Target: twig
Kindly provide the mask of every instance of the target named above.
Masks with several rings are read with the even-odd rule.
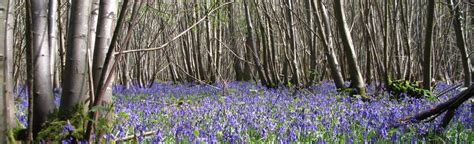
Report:
[[[133,139],[136,139],[137,137],[138,136],[149,136],[154,134],[158,131],[155,130],[154,131],[150,131],[146,132],[141,135],[135,135],[136,134],[132,135],[126,136],[122,138],[115,140],[115,142],[126,141]]]
[[[222,44],[224,47],[225,48],[229,50],[233,56],[237,58],[241,61],[242,61],[251,65],[255,65],[255,64],[251,62],[246,60],[242,57],[238,55],[230,48],[223,42],[219,39],[216,38],[215,40]]]
[[[460,84],[453,86],[449,88],[447,88],[442,91],[438,94],[436,95],[436,99],[437,98],[447,93],[448,92],[449,92],[461,86],[463,84]]]
[[[184,70],[182,70],[184,69],[178,66],[176,67],[182,72],[188,76],[189,76],[195,80],[202,84],[204,84],[211,87],[212,88],[219,90],[221,90],[220,88],[209,84],[193,76]]]

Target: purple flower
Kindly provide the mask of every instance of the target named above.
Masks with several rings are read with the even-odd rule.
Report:
[[[162,142],[163,138],[162,137],[162,132],[161,134],[160,130],[157,130],[155,134],[155,136],[152,142],[153,143],[158,143]]]
[[[70,124],[69,120],[63,127],[63,131],[61,132],[66,133],[74,131],[74,126]]]

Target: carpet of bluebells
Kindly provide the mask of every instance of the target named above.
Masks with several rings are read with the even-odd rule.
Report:
[[[156,83],[150,88],[144,88],[132,87],[125,90],[123,86],[117,85],[113,87],[115,105],[114,106],[116,118],[111,131],[103,137],[109,141],[118,140],[130,135],[138,137],[131,142],[139,141],[153,143],[196,143],[200,142],[213,143],[251,143],[255,142],[276,143],[302,142],[333,143],[367,143],[392,142],[415,143],[438,139],[450,142],[468,143],[473,141],[473,103],[471,99],[458,108],[453,119],[443,135],[433,135],[441,121],[443,114],[432,121],[399,125],[399,120],[423,110],[425,110],[458,94],[460,90],[454,90],[441,96],[436,100],[413,99],[393,100],[389,98],[387,93],[381,93],[375,94],[375,86],[369,86],[367,93],[373,97],[372,102],[364,102],[360,98],[350,97],[345,94],[337,92],[333,83],[326,81],[299,92],[288,88],[268,89],[256,84],[247,82],[232,82],[227,84],[207,85],[184,84],[176,85],[169,83]],[[21,94],[17,99],[17,116],[22,124],[26,124],[26,111],[27,103],[25,94]],[[434,90],[434,95],[451,86],[439,82]],[[400,126],[394,129],[392,125]],[[151,132],[152,134],[142,136]]]

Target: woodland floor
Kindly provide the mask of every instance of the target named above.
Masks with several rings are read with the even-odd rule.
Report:
[[[396,128],[391,127],[401,119],[415,114],[420,111],[427,109],[452,97],[459,93],[459,90],[453,90],[433,100],[407,98],[399,101],[388,98],[388,93],[376,94],[374,86],[368,86],[368,94],[375,99],[370,102],[365,102],[358,98],[349,97],[345,94],[337,92],[332,82],[325,81],[304,90],[296,92],[292,89],[284,88],[268,89],[254,83],[242,82],[232,82],[225,85],[219,84],[211,86],[188,84],[155,83],[151,88],[141,88],[133,86],[127,90],[119,85],[113,86],[115,118],[113,127],[105,137],[109,140],[120,140],[135,135],[139,137],[127,141],[133,143],[139,141],[143,142],[186,143],[207,142],[211,143],[218,142],[232,143],[251,142],[276,142],[280,143],[299,142],[359,143],[411,142],[421,142],[440,141],[449,143],[458,142],[468,143],[474,141],[472,107],[474,103],[472,99],[467,101],[458,108],[448,128],[444,130],[443,134],[435,134],[443,115],[429,122],[415,123],[402,125]],[[20,94],[17,98],[17,116],[22,124],[26,126],[26,95],[19,88]],[[434,95],[450,86],[449,85],[439,82],[434,90]]]

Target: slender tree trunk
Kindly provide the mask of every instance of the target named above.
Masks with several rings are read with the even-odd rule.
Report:
[[[97,37],[96,34],[98,30],[97,29],[99,15],[99,11],[100,1],[102,0],[92,0],[91,7],[91,12],[89,22],[89,32],[88,45],[88,49],[90,56],[93,56],[94,54],[95,45],[96,37]],[[91,62],[91,64],[93,60],[89,58],[88,58]]]
[[[212,43],[212,37],[216,37],[213,34],[211,26],[211,18],[209,17],[207,17],[205,25],[206,25],[206,46],[208,50],[207,54],[208,62],[208,68],[207,68],[210,80],[211,83],[215,83],[217,78],[216,77],[215,68],[214,53],[214,47]],[[206,11],[209,11],[210,9],[211,2],[210,0],[206,0],[205,6]]]
[[[58,44],[57,27],[57,22],[56,20],[58,16],[57,10],[58,4],[57,5],[57,0],[50,0],[48,8],[49,8],[48,13],[48,32],[49,36],[48,38],[49,42],[50,56],[50,67],[51,77],[53,84],[53,88],[59,88],[59,83],[57,83],[55,75],[56,75],[55,67],[56,63],[56,57]]]
[[[247,45],[251,51],[247,51],[252,55],[254,61],[255,67],[262,84],[266,86],[269,86],[264,76],[263,68],[261,65],[258,54],[258,51],[256,47],[255,36],[254,27],[253,29],[252,19],[250,13],[250,11],[248,5],[248,0],[244,0],[244,3],[245,19],[247,27],[246,29],[247,33],[246,41],[247,39]]]
[[[434,27],[433,20],[434,22],[434,18],[435,0],[428,0],[427,11],[427,22],[424,45],[424,49],[423,56],[424,54],[423,69],[423,88],[426,89],[430,90],[431,88],[431,81],[432,75],[431,62],[432,36],[433,31]]]
[[[407,58],[406,68],[406,72],[404,76],[404,79],[407,80],[411,80],[412,65],[411,50],[411,22],[409,14],[408,14],[410,10],[408,9],[410,8],[406,2],[402,1],[400,3],[401,9],[401,17],[400,15],[402,26],[403,34],[402,39],[404,40],[404,44]],[[405,11],[406,8],[406,13]]]
[[[235,31],[235,24],[234,19],[235,21],[234,14],[234,7],[235,3],[233,3],[228,6],[228,11],[227,15],[229,20],[228,26],[229,32],[230,45],[230,49],[237,55],[233,57],[233,66],[235,73],[235,80],[240,81],[244,80],[242,74],[242,65],[240,59],[237,57],[242,57],[239,48],[238,50],[236,39],[237,39],[237,35]],[[232,2],[235,0],[228,0],[225,2]]]
[[[316,20],[317,18],[319,24],[318,25],[319,27],[318,32],[320,36],[323,43],[323,47],[325,48],[325,53],[328,60],[328,64],[331,72],[331,75],[335,83],[336,87],[336,88],[341,89],[345,87],[344,82],[341,71],[341,68],[337,60],[334,50],[333,42],[333,38],[332,34],[330,30],[330,24],[327,10],[323,5],[322,1],[318,0],[317,2],[312,1],[312,6],[313,4],[315,8],[320,10],[316,12]]]
[[[0,104],[0,143],[9,143],[8,136],[9,132],[14,128],[16,124],[15,117],[14,100],[12,90],[13,92],[13,70],[13,38],[14,14],[14,0],[5,0],[0,2],[0,40],[2,44],[0,46],[0,85]]]
[[[33,44],[34,37],[32,31],[32,24],[31,1],[25,1],[25,14],[24,12],[25,17],[24,21],[25,25],[25,37],[26,41],[25,39],[26,55],[26,59],[27,65],[26,63],[27,78],[26,82],[28,89],[28,109],[27,107],[28,115],[26,141],[27,144],[30,144],[33,140],[33,131],[34,127],[33,116],[34,111],[33,107],[34,101],[33,99],[34,95],[33,88],[34,90],[34,69],[33,58],[34,48],[32,42]]]
[[[104,85],[104,83],[100,83],[100,78],[104,70],[104,65],[106,56],[109,49],[112,38],[113,30],[113,24],[117,14],[118,5],[117,1],[113,0],[101,0],[99,6],[98,17],[97,34],[95,40],[94,53],[92,67],[93,84],[93,88],[94,92],[101,87],[98,85]],[[102,97],[101,105],[108,106],[112,103],[112,85],[107,85],[105,93]],[[112,118],[112,115],[105,115],[108,113],[104,111],[99,112],[110,122]],[[97,132],[98,137],[102,137],[102,135],[106,132],[102,131]],[[109,69],[105,69],[108,75],[112,71],[109,66]],[[114,60],[114,56],[111,59],[112,63]],[[97,96],[94,100],[98,99]],[[92,105],[95,102],[91,102]]]
[[[4,91],[6,82],[5,79],[5,68],[6,60],[5,62],[6,48],[6,37],[5,33],[6,29],[6,25],[5,21],[7,21],[8,7],[8,1],[3,0],[5,1],[0,1],[0,42],[2,43],[0,46],[0,99],[0,143],[6,143],[8,142],[7,129],[8,131],[7,124],[7,119],[6,112],[7,107],[6,103],[8,102],[6,99],[7,94]]]
[[[453,18],[453,27],[455,31],[456,39],[456,44],[460,51],[463,69],[464,71],[464,86],[468,88],[471,84],[471,62],[469,58],[468,57],[466,45],[465,40],[463,33],[463,28],[461,25],[461,19],[462,21],[461,13],[458,6],[455,5],[459,3],[455,0],[447,0],[450,8],[454,17]]]
[[[112,42],[113,26],[114,20],[116,19],[117,13],[118,5],[117,1],[113,0],[101,0],[99,4],[98,16],[97,29],[97,34],[95,40],[94,53],[92,67],[93,84],[93,88],[94,92],[100,88],[99,85],[104,85],[104,82],[100,83],[100,79],[104,71],[107,72],[107,76],[112,71],[110,66],[109,69],[104,69],[104,65],[107,54],[110,47],[110,43]],[[105,106],[109,106],[112,102],[112,87],[113,86],[109,85],[105,88],[105,92],[102,96],[100,104]],[[112,118],[112,115],[105,115],[108,113],[104,111],[98,111],[110,122]],[[101,137],[105,132],[103,131],[98,131],[96,136]],[[112,57],[110,61],[114,62],[114,57]],[[91,105],[97,103],[92,101],[91,101]],[[94,99],[95,100],[99,99],[96,96]]]
[[[195,60],[197,64],[197,68],[196,72],[197,78],[201,80],[205,80],[206,74],[204,67],[203,60],[201,53],[201,26],[199,25],[196,26],[195,39]],[[199,2],[201,1],[195,0],[195,20],[197,21],[201,16],[201,12]]]
[[[292,58],[293,56],[292,63],[292,71],[293,69],[292,83],[296,85],[297,86],[301,85],[300,80],[300,69],[298,65],[298,49],[296,45],[295,29],[293,25],[294,25],[293,11],[293,4],[291,0],[287,0],[286,2],[287,6],[287,19],[288,27],[289,41],[290,47],[292,51]]]
[[[270,63],[269,56],[269,42],[266,30],[264,25],[265,25],[258,8],[256,8],[256,15],[260,32],[259,31],[260,37],[260,46],[263,50],[262,51],[262,61],[263,65],[262,66],[264,74],[264,76],[267,81],[267,83],[271,85],[271,86],[275,86],[275,84],[270,75],[269,64]],[[254,4],[257,5],[257,2],[254,0]]]
[[[316,75],[317,67],[317,60],[315,44],[315,38],[316,34],[312,32],[307,32],[307,42],[308,48],[310,52],[310,57],[308,83],[309,85],[313,83],[315,79]],[[308,24],[307,28],[308,26],[309,31],[314,31],[315,29],[314,30],[315,25],[313,21],[313,15],[314,11],[313,10],[315,9],[311,3],[315,3],[311,1],[313,0],[304,0],[305,9],[306,15],[306,20]]]
[[[114,78],[115,68],[117,64],[114,59],[114,48],[117,47],[117,41],[119,33],[122,29],[124,23],[124,19],[127,12],[127,7],[129,2],[128,0],[124,0],[121,7],[120,14],[118,20],[111,38],[110,45],[106,54],[101,75],[99,78],[99,81],[94,93],[95,99],[91,106],[91,107],[98,106],[102,104],[105,98],[107,98],[107,91],[108,85],[112,82]],[[92,136],[94,132],[94,126],[93,122],[97,121],[100,111],[88,111],[89,120],[87,122],[86,132],[84,136],[87,141],[92,142]],[[132,18],[129,24],[129,28],[123,42],[127,44],[131,33],[130,30],[135,22],[136,13],[139,3],[141,6],[141,1],[137,0],[133,7]]]
[[[389,52],[390,46],[391,44],[389,43],[390,31],[391,33],[390,28],[391,26],[389,22],[390,20],[390,8],[389,1],[385,1],[383,6],[384,12],[383,23],[382,27],[383,33],[383,53],[384,51],[383,60],[384,72],[383,76],[383,80],[386,85],[388,85],[388,80],[392,77],[391,74],[391,67],[389,61],[390,56]]]
[[[335,17],[337,20],[337,24],[339,33],[340,33],[343,46],[344,50],[345,51],[349,69],[351,69],[350,75],[351,81],[351,86],[356,89],[356,93],[362,95],[366,94],[365,93],[365,84],[360,72],[360,70],[357,59],[357,56],[355,52],[351,36],[348,27],[346,23],[346,19],[344,15],[344,10],[343,6],[341,2],[343,0],[335,0],[334,3],[334,7]]]
[[[86,96],[85,98],[87,85],[86,79],[87,77],[87,64],[88,58],[86,58],[86,51],[88,50],[89,18],[90,14],[91,0],[73,0],[71,6],[71,12],[68,35],[66,57],[66,64],[65,69],[63,75],[63,91],[61,99],[60,107],[60,111],[64,114],[64,118],[69,118],[74,111],[78,104],[85,102]]]
[[[123,68],[122,72],[123,84],[124,85],[126,89],[130,88],[130,79],[129,64],[128,65],[129,58],[129,54],[124,54],[123,56],[123,60],[122,64]]]
[[[104,67],[105,58],[111,42],[113,30],[113,22],[117,15],[118,3],[114,0],[100,0],[99,16],[97,28],[97,33],[95,43],[93,61],[93,79],[94,91],[98,88],[100,77],[103,71]],[[106,94],[103,100],[107,103],[111,102],[112,98],[111,87],[108,87]],[[111,70],[106,70],[109,71]],[[99,84],[102,85],[104,84]]]
[[[31,20],[32,46],[33,52],[30,57],[34,65],[33,70],[34,75],[33,78],[33,83],[32,87],[33,91],[33,136],[36,137],[37,133],[41,130],[41,126],[48,118],[55,108],[54,100],[54,96],[52,92],[52,87],[50,67],[50,54],[48,40],[48,22],[47,18],[48,12],[48,6],[46,0],[31,0]]]
[[[14,45],[15,13],[15,0],[8,0],[8,11],[6,23],[6,33],[5,50],[4,55],[5,59],[4,72],[5,70],[4,79],[5,86],[4,89],[4,96],[5,102],[4,106],[6,106],[4,116],[6,123],[7,128],[10,129],[17,127],[15,112],[14,95],[13,93],[15,85],[14,84],[13,74],[14,75],[13,69],[14,69],[13,61],[15,57],[13,53],[14,49]],[[21,56],[16,56],[19,57]]]

